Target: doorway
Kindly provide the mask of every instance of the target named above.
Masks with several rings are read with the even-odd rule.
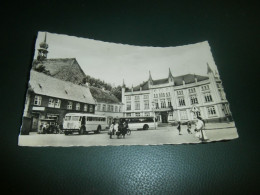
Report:
[[[168,123],[168,116],[167,112],[161,112],[162,123]]]

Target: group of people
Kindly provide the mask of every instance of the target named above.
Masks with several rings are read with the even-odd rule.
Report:
[[[126,121],[116,121],[114,120],[111,125],[109,129],[110,140],[111,138],[112,140],[113,135],[116,135],[119,140],[120,136],[122,136],[122,138],[125,138],[126,133],[127,135],[128,126],[128,122]]]
[[[208,139],[206,135],[204,130],[205,124],[204,120],[200,117],[198,115],[197,120],[195,124],[195,126],[194,133],[195,131],[195,136],[204,141]],[[192,134],[191,129],[192,125],[190,121],[188,121],[187,124],[187,130],[188,134]],[[179,121],[177,126],[178,132],[179,130],[179,135],[182,135],[181,130],[181,122]]]

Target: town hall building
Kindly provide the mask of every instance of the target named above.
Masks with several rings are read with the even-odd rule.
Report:
[[[180,121],[182,122],[194,120],[197,116],[201,116],[206,121],[211,121],[218,122],[232,120],[231,114],[221,81],[218,75],[214,73],[207,63],[207,76],[204,76],[192,74],[187,74],[175,77],[174,78],[169,68],[169,73],[167,78],[157,80],[153,80],[150,71],[149,74],[149,79],[141,84],[131,88],[126,88],[123,82],[122,93],[122,101],[124,105],[123,110],[124,116],[128,117],[151,116],[156,117],[158,121],[163,123]]]

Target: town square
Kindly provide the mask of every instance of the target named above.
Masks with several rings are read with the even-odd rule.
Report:
[[[180,47],[158,48],[131,46],[103,42],[43,32],[39,32],[35,47],[35,55],[32,65],[26,96],[23,119],[19,141],[19,146],[85,146],[128,145],[146,145],[196,143],[234,139],[238,136],[223,86],[209,46],[208,42],[203,42]],[[127,130],[132,131],[131,135],[125,135]],[[152,65],[144,65],[148,62]]]

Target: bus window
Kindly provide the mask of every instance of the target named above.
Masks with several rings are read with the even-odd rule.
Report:
[[[92,121],[92,117],[87,117],[87,121]]]
[[[79,119],[79,116],[72,116],[71,119],[73,121],[79,121],[80,117]]]
[[[70,121],[71,120],[71,116],[66,116],[65,119],[65,121]]]

